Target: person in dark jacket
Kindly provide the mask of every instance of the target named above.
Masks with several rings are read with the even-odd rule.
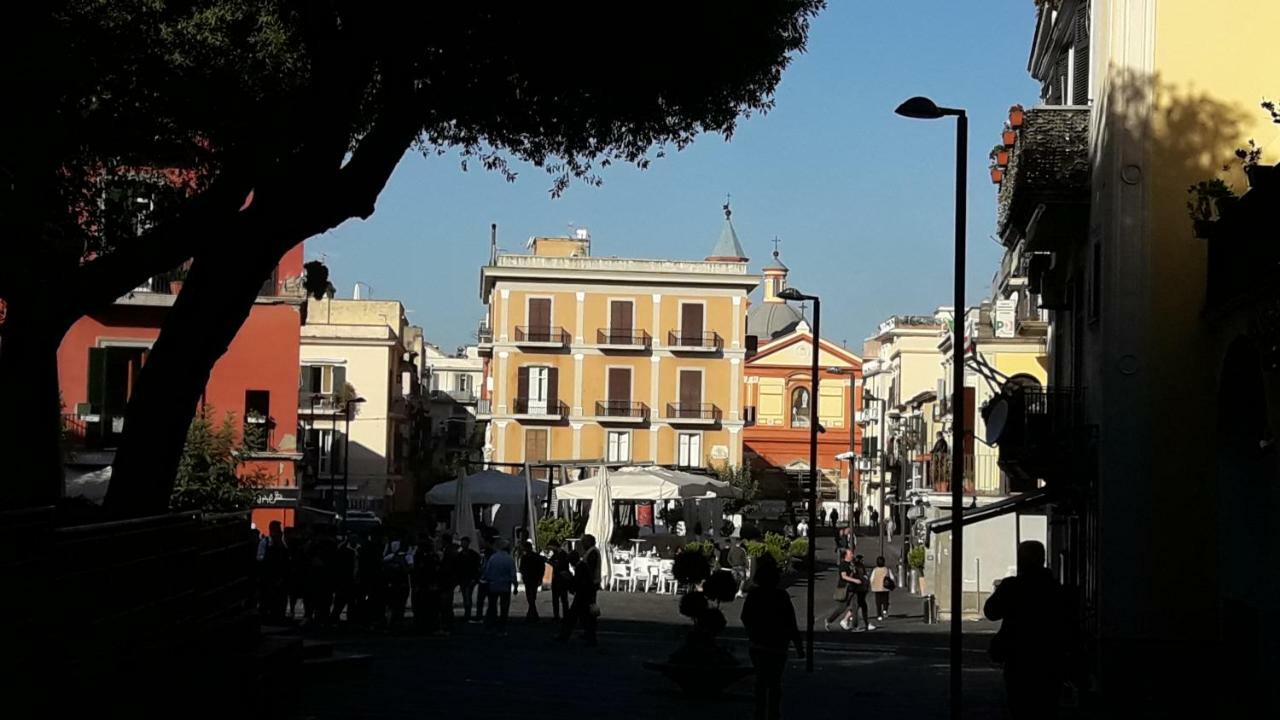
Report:
[[[988,619],[1002,621],[1001,628],[992,640],[991,659],[1003,664],[1010,715],[1016,720],[1027,718],[1052,718],[1056,716],[1065,670],[1064,658],[1067,638],[1066,625],[1067,614],[1062,589],[1045,565],[1045,548],[1039,541],[1023,541],[1018,548],[1016,576],[1002,579],[984,605],[984,613]]]
[[[599,609],[596,605],[597,596],[601,581],[602,560],[595,536],[588,534],[582,537],[584,553],[574,569],[574,600],[564,619],[559,636],[560,640],[567,641],[572,634],[575,624],[582,622],[585,643],[589,646],[597,645],[596,632]]]
[[[755,672],[755,719],[760,720],[775,720],[780,717],[782,680],[788,645],[793,645],[799,657],[805,657],[804,646],[797,623],[795,609],[788,593],[779,587],[781,574],[775,560],[767,553],[760,557],[751,587],[746,596],[741,614],[741,619],[750,641],[750,655]]]
[[[836,622],[839,617],[839,626],[846,630],[852,629],[849,624],[850,618],[854,613],[850,606],[854,599],[857,587],[862,581],[857,575],[854,566],[854,556],[852,550],[846,549],[838,566],[836,591],[834,597],[836,603],[831,612],[824,621],[824,629],[829,630],[831,623]],[[853,619],[856,623],[856,614]]]
[[[379,528],[375,528],[361,544],[358,553],[357,571],[358,591],[358,614],[361,623],[369,627],[380,628],[385,625],[386,595],[385,581],[382,569],[382,561],[385,554],[386,546],[383,533]]]
[[[853,563],[853,575],[857,578],[857,582],[852,585],[853,593],[852,602],[856,608],[853,613],[852,620],[852,629],[855,633],[858,629],[858,618],[861,613],[864,631],[876,630],[876,626],[870,622],[867,600],[870,589],[869,575],[864,563],[864,558],[860,555],[855,555]]]
[[[441,552],[438,576],[438,608],[440,615],[440,624],[442,632],[452,632],[455,618],[454,611],[454,591],[458,584],[460,563],[458,546],[453,542],[453,537],[447,534],[441,537]]]
[[[331,582],[333,589],[334,599],[330,615],[330,624],[338,625],[344,608],[347,612],[347,622],[351,621],[355,612],[357,597],[356,568],[357,564],[357,552],[352,537],[348,535],[342,538],[335,551],[331,571]]]
[[[534,550],[532,543],[526,540],[522,545],[522,551],[519,566],[520,575],[523,583],[528,606],[526,616],[527,621],[536,621],[539,617],[536,605],[537,594],[542,584],[546,566],[546,559]]]
[[[552,580],[551,584],[553,615],[554,619],[558,621],[569,611],[569,592],[573,579],[569,553],[565,552],[558,542],[553,541],[547,545],[551,552],[550,563],[552,570]]]
[[[438,631],[439,615],[438,611],[439,583],[439,561],[431,537],[421,536],[413,554],[412,575],[412,602],[415,628],[421,633],[434,633]]]
[[[464,615],[463,622],[469,622],[472,618],[473,602],[477,583],[480,576],[482,559],[479,553],[471,547],[472,539],[466,535],[458,539],[459,545],[457,564],[457,580],[462,599]]]

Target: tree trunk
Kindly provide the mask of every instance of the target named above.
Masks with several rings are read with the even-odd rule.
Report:
[[[195,256],[183,288],[165,321],[126,409],[125,431],[116,455],[105,505],[112,514],[121,518],[166,513],[189,426],[215,363],[226,351],[250,313],[262,283],[285,252],[262,237],[227,243]],[[219,413],[239,408],[216,408]]]
[[[66,327],[60,327],[52,300],[38,289],[26,288],[30,293],[11,287],[0,294],[7,304],[7,316],[0,328],[0,477],[5,481],[0,497],[0,510],[53,504],[61,497],[63,487],[57,350]]]

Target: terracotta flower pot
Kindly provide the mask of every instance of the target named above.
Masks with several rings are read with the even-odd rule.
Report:
[[[1002,134],[1002,138],[1003,144],[1007,147],[1012,147],[1016,141],[1016,133],[1012,130],[1005,130]]]
[[[1010,107],[1009,119],[1009,123],[1012,128],[1019,128],[1022,126],[1024,119],[1024,109],[1018,105]]]
[[[1000,167],[1005,167],[1008,165],[1010,156],[1008,150],[1001,150],[996,152],[996,164]]]
[[[180,293],[182,289],[184,281],[180,280],[171,280],[169,283],[170,294],[176,295]]]
[[[1003,170],[998,167],[996,168],[992,168],[990,171],[993,184],[1001,184],[1003,177]]]

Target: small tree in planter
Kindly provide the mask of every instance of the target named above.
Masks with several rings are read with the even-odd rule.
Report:
[[[686,547],[676,559],[676,568],[673,572],[677,578],[700,579],[702,590],[688,592],[680,599],[679,612],[692,620],[693,624],[680,647],[673,652],[665,663],[645,663],[646,668],[657,670],[673,680],[690,696],[715,696],[731,683],[751,672],[751,668],[742,666],[729,651],[717,644],[716,640],[727,624],[720,607],[721,603],[734,601],[738,585],[729,571],[709,572],[709,565],[700,550],[690,550]]]
[[[910,569],[920,575],[920,585],[923,586],[923,572],[925,564],[926,552],[923,545],[914,545],[908,552],[907,558]],[[923,594],[923,587],[918,587],[917,591]]]

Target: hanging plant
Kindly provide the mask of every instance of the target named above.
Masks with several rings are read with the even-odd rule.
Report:
[[[1019,128],[1023,125],[1024,119],[1024,110],[1023,106],[1019,104],[1011,105],[1009,112],[1009,126],[1015,129]]]
[[[1005,147],[1012,147],[1016,142],[1017,134],[1011,127],[1009,123],[1006,123],[1002,134],[1002,141]]]
[[[992,183],[997,185],[1001,183],[1003,178],[1004,173],[1003,169],[997,167],[993,167],[990,171]]]
[[[1187,202],[1188,213],[1193,222],[1195,237],[1206,238],[1212,233],[1213,223],[1221,217],[1224,206],[1234,200],[1236,196],[1230,187],[1220,177],[1210,180],[1202,181],[1188,187],[1189,198]]]

